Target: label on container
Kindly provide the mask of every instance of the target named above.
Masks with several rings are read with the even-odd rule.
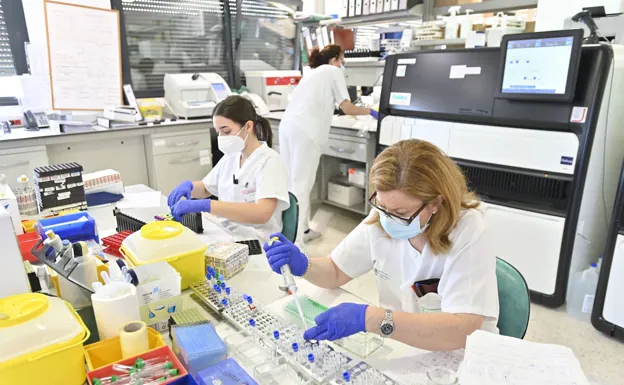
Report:
[[[585,123],[587,118],[588,111],[588,107],[581,107],[575,106],[572,111],[571,116],[570,122],[575,123]]]
[[[588,313],[592,313],[594,303],[595,295],[587,294],[586,294],[584,298],[583,304],[582,307],[582,312],[587,314]]]
[[[407,66],[405,65],[399,65],[397,68],[396,77],[405,77],[406,73],[406,70]]]

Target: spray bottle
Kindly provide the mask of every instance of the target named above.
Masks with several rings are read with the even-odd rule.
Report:
[[[469,9],[465,10],[466,15],[465,16],[461,26],[460,37],[465,39],[469,37],[473,29],[473,16],[470,14],[474,11],[472,10]]]
[[[459,24],[457,14],[460,12],[461,6],[453,6],[449,8],[450,18],[447,20],[445,34],[445,39],[458,39]]]

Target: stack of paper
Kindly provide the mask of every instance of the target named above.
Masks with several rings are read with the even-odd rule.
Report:
[[[580,364],[571,349],[561,346],[536,343],[489,333],[482,331],[477,331],[467,338],[464,361],[459,374],[459,383],[465,385],[590,385],[582,370]]]

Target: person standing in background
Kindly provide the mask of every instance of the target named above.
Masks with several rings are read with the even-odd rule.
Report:
[[[289,170],[290,190],[298,198],[299,206],[298,243],[310,241],[320,237],[320,233],[310,228],[310,196],[316,176],[323,147],[327,144],[332,118],[337,104],[346,115],[371,115],[377,119],[377,112],[371,109],[355,106],[350,100],[344,75],[344,53],[341,47],[336,45],[328,45],[322,50],[315,49],[309,57],[309,64],[313,70],[305,75],[292,94],[291,100],[287,107],[279,127],[280,154]]]

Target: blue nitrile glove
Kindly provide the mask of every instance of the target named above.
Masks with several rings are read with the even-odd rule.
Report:
[[[193,188],[193,182],[188,180],[181,183],[169,194],[168,199],[168,205],[171,209],[178,201],[180,201],[183,196],[188,200],[191,200],[191,195]]]
[[[378,111],[374,110],[375,109],[370,109],[370,112],[369,113],[373,118],[378,119],[379,119],[379,115]]]
[[[334,341],[357,333],[366,331],[365,322],[367,305],[351,303],[343,303],[316,316],[315,320],[316,326],[309,329],[304,333],[304,339],[309,340],[325,340]]]
[[[272,270],[280,275],[280,268],[286,264],[290,266],[291,271],[294,276],[302,276],[307,270],[309,262],[307,257],[302,253],[298,247],[291,242],[280,233],[273,234],[268,238],[278,237],[280,241],[275,241],[270,247],[267,242],[264,244],[264,248],[267,258]]]
[[[211,209],[211,199],[200,199],[196,200],[181,200],[177,203],[171,208],[172,214],[177,221],[181,221],[182,216],[189,213],[198,213],[205,212],[210,213]]]

